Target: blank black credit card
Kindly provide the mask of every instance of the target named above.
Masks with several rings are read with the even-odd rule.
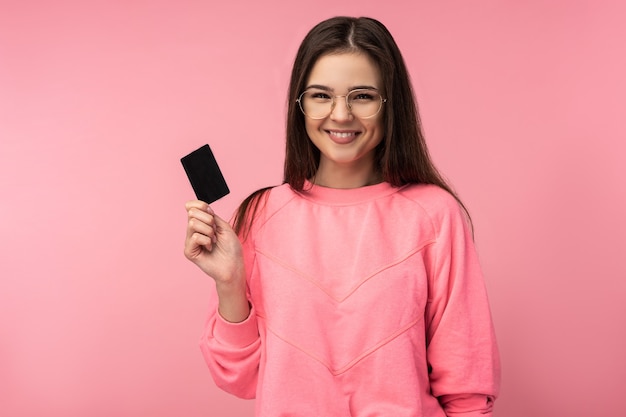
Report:
[[[180,159],[197,198],[209,204],[227,195],[230,191],[222,174],[215,158],[208,144],[206,144]]]

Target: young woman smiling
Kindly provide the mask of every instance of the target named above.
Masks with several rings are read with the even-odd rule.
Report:
[[[187,202],[188,222],[184,254],[215,281],[209,316],[200,346],[215,382],[223,389],[242,398],[256,398],[256,416],[349,416],[430,417],[491,415],[499,387],[499,359],[486,291],[472,238],[471,222],[463,205],[433,165],[423,137],[413,93],[404,61],[392,36],[380,22],[370,18],[337,17],[319,23],[305,37],[296,56],[290,82],[284,184],[257,191],[243,202],[230,225],[202,201]]]

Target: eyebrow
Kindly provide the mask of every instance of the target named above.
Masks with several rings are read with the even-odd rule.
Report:
[[[314,84],[313,84],[306,87],[305,90],[312,89],[317,89],[325,91],[329,91],[334,92],[334,89],[330,87],[322,85]],[[355,85],[357,86],[352,86],[348,88],[348,91],[351,91],[359,89],[367,89],[379,91],[380,90],[376,87],[369,85]]]

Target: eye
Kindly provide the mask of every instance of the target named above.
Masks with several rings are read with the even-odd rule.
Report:
[[[364,102],[373,101],[377,99],[378,98],[378,94],[376,92],[372,91],[362,90],[358,90],[360,91],[355,91],[351,93],[351,97],[352,101],[357,101]]]
[[[331,96],[326,92],[322,91],[310,91],[306,93],[306,97],[313,100],[318,101],[329,101],[331,100]]]

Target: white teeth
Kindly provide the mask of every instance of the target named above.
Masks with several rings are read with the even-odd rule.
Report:
[[[350,137],[355,135],[355,133],[353,132],[331,132],[333,131],[329,132],[333,135],[341,138],[345,138]]]

